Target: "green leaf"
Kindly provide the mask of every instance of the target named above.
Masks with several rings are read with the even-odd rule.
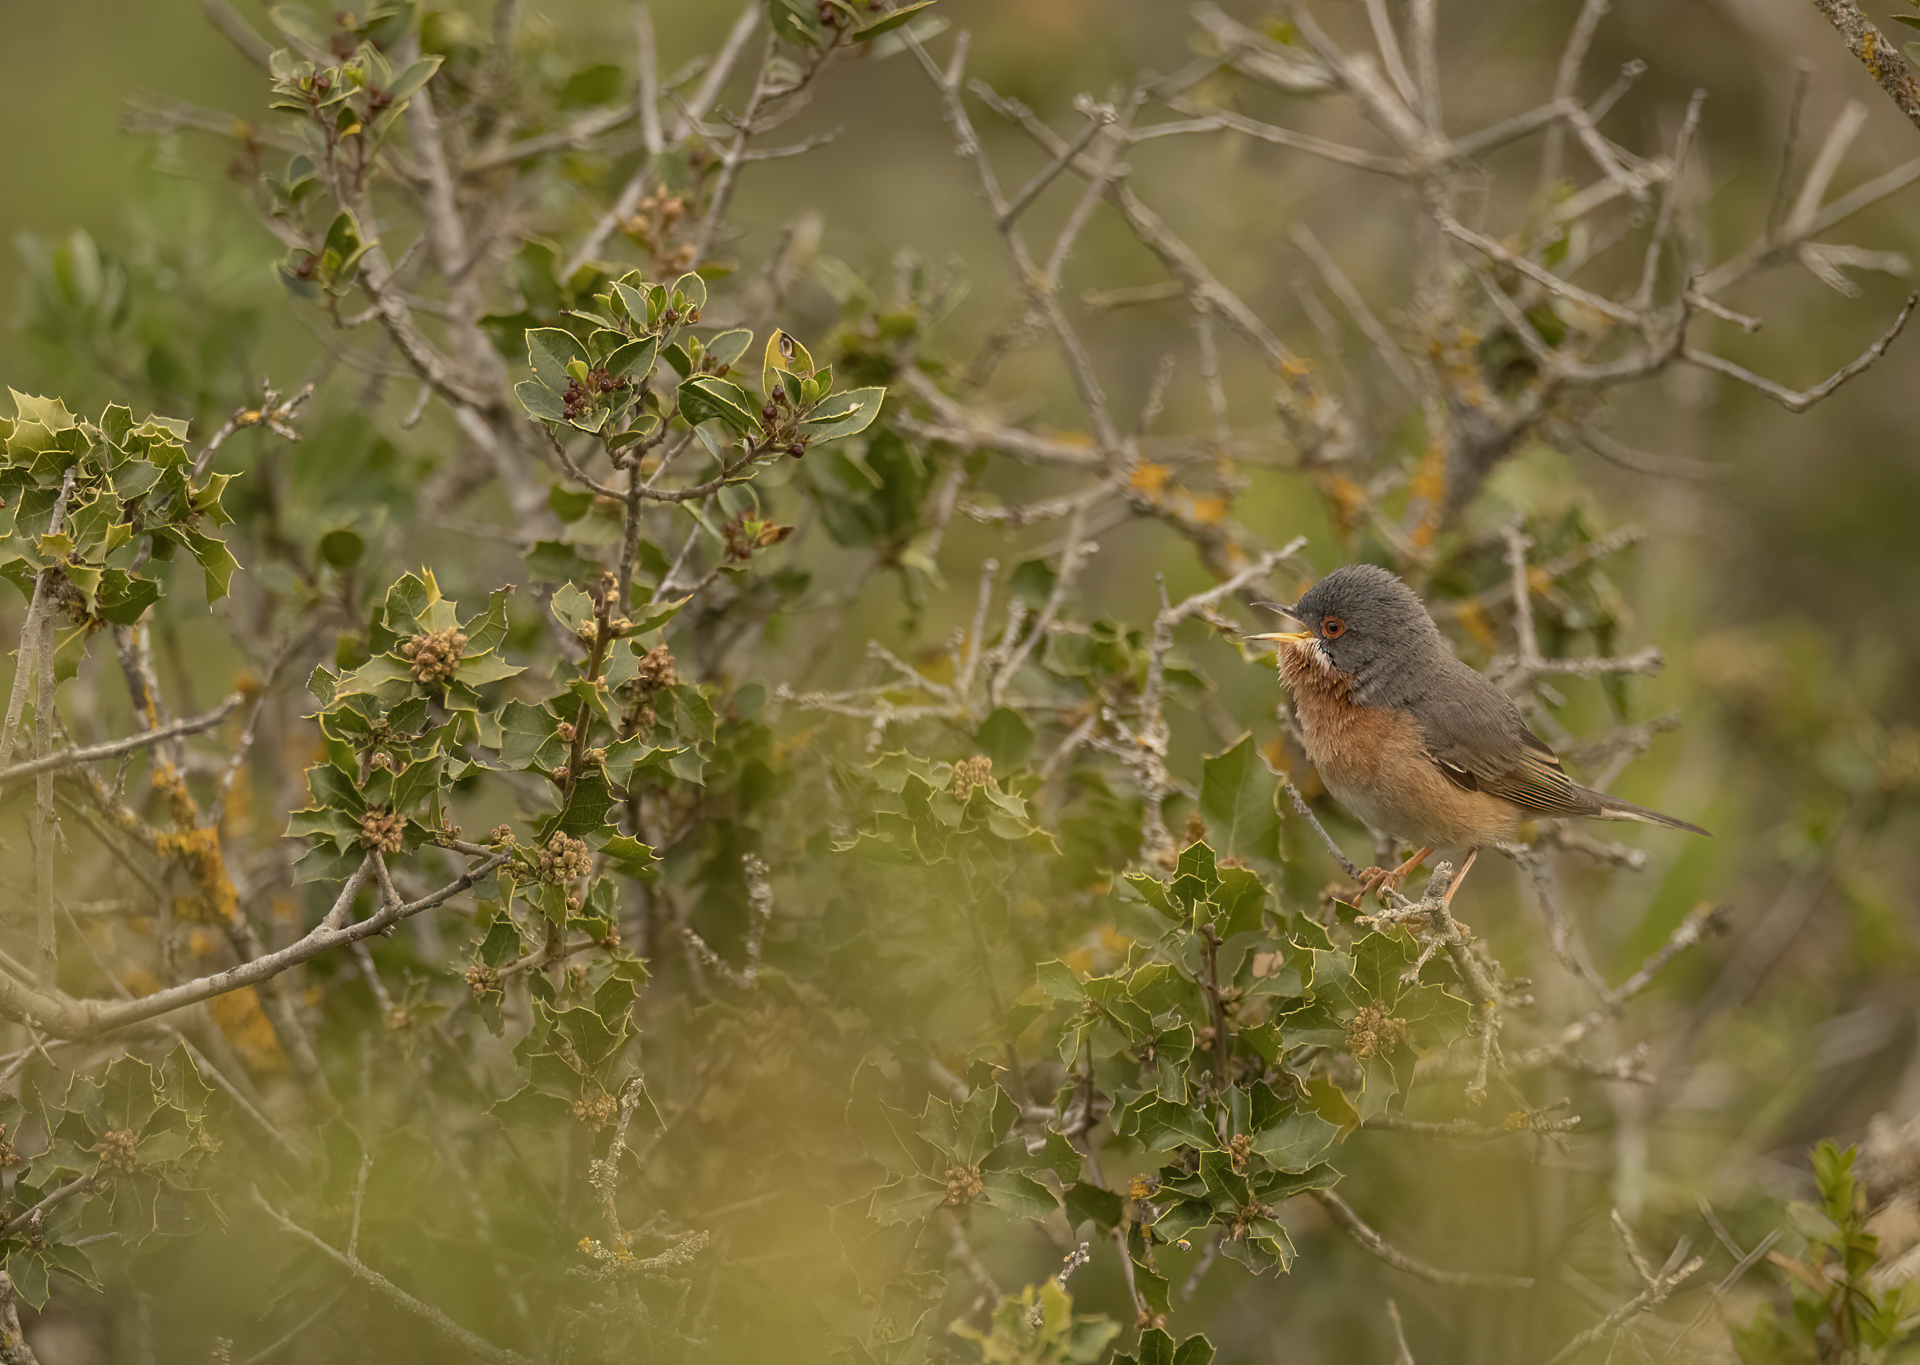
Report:
[[[800,425],[801,431],[807,435],[811,446],[818,446],[865,430],[879,415],[886,391],[884,387],[869,387],[832,395],[814,407]]]
[[[559,102],[562,108],[581,108],[615,103],[625,94],[627,83],[626,74],[620,66],[609,64],[598,64],[583,68],[569,77],[561,91]]]
[[[558,584],[587,580],[597,575],[601,568],[600,562],[584,555],[573,546],[557,540],[539,540],[522,556],[529,574],[535,581]]]
[[[875,22],[853,31],[852,40],[857,42],[872,39],[910,22],[916,15],[930,7],[936,0],[919,0],[919,2],[900,7]]]
[[[1119,1193],[1085,1182],[1078,1182],[1067,1189],[1065,1197],[1067,1216],[1076,1228],[1081,1222],[1091,1221],[1103,1231],[1116,1227],[1123,1216],[1123,1201]]]
[[[1158,1151],[1182,1145],[1208,1150],[1220,1147],[1219,1139],[1202,1113],[1192,1106],[1166,1100],[1156,1095],[1150,1095],[1129,1105],[1120,1124],[1120,1132],[1137,1138],[1147,1151]]]
[[[97,595],[97,611],[101,618],[115,625],[133,625],[161,596],[161,585],[156,581],[131,575],[117,568],[110,568],[103,572]]]
[[[335,278],[344,282],[352,279],[360,259],[369,248],[370,244],[363,242],[356,220],[350,211],[342,210],[330,224],[321,252],[327,268]]]
[[[798,379],[813,375],[814,369],[810,354],[804,346],[789,333],[777,328],[770,335],[763,352],[762,394],[769,401],[775,401],[777,388],[791,400],[797,397]],[[791,385],[782,379],[783,375],[794,381]]]
[[[559,422],[566,420],[564,403],[560,395],[537,380],[527,380],[516,383],[514,391],[525,411],[537,420]]]
[[[444,59],[439,55],[429,55],[415,61],[396,77],[386,89],[387,94],[397,103],[406,99],[425,85],[438,70]]]
[[[718,334],[707,341],[705,349],[707,355],[718,365],[734,366],[751,345],[753,333],[747,329],[732,329]]]
[[[540,383],[557,398],[567,390],[570,378],[567,368],[570,362],[577,360],[584,364],[588,358],[585,348],[570,332],[557,328],[530,328],[526,334],[529,363]],[[524,403],[527,397],[521,394]]]
[[[477,950],[481,961],[492,968],[504,966],[518,959],[524,949],[520,932],[509,914],[499,912],[490,922],[487,934]]]
[[[981,1199],[1015,1216],[1037,1221],[1047,1217],[1060,1207],[1059,1202],[1045,1186],[1025,1175],[1012,1171],[983,1171],[980,1178],[984,1189]]]
[[[179,527],[177,532],[185,541],[190,552],[202,567],[205,579],[206,600],[211,603],[226,595],[233,573],[239,569],[238,562],[220,539],[202,533],[190,527]]]
[[[637,288],[623,280],[614,284],[614,295],[636,329],[647,330],[651,325],[655,310],[649,296],[651,291],[645,287]]]
[[[1252,1150],[1283,1172],[1303,1172],[1317,1165],[1340,1139],[1342,1128],[1310,1110],[1296,1110],[1252,1136]]]
[[[899,1179],[874,1191],[869,1204],[869,1216],[883,1226],[919,1220],[943,1204],[947,1198],[947,1190],[944,1182],[928,1175],[916,1173]]]
[[[690,424],[695,426],[717,417],[738,435],[749,435],[758,429],[759,417],[745,391],[730,381],[710,375],[699,375],[685,381],[680,388],[680,413]]]
[[[683,319],[687,308],[704,310],[708,299],[706,282],[698,272],[688,272],[674,281],[668,292],[669,303],[682,311]]]
[[[355,563],[363,556],[365,549],[365,539],[356,531],[350,528],[338,528],[324,534],[320,539],[318,547],[322,558],[329,564],[337,568],[343,568]]]
[[[656,873],[658,862],[653,849],[626,835],[616,834],[606,840],[599,850],[608,856],[611,865],[623,875],[631,877],[650,878]]]
[[[610,353],[604,366],[612,378],[625,379],[637,384],[652,373],[659,346],[659,337],[647,337],[625,343]]]
[[[1251,870],[1243,867],[1231,867],[1220,870],[1219,885],[1212,897],[1212,908],[1207,917],[1221,940],[1240,933],[1259,931],[1263,926],[1263,913],[1267,900],[1266,888]]]
[[[1209,1340],[1203,1335],[1196,1334],[1187,1338],[1180,1343],[1173,1356],[1172,1365],[1211,1365],[1215,1355],[1215,1349]]]
[[[293,881],[297,884],[316,882],[340,882],[352,875],[364,860],[364,850],[357,845],[342,853],[330,843],[322,842],[317,844],[293,864]]]
[[[604,775],[597,770],[589,769],[576,778],[564,809],[553,823],[552,828],[580,838],[599,835],[606,829],[608,813],[614,805],[611,789]]]
[[[515,700],[508,702],[500,717],[501,736],[500,757],[508,767],[517,769],[540,768],[549,770],[564,762],[568,747],[558,734],[559,719],[543,707],[537,707]]]
[[[1026,762],[1034,741],[1034,731],[1019,712],[1009,707],[1000,707],[991,712],[975,732],[975,742],[979,752],[992,759],[996,769],[1004,770],[1017,768]]]
[[[1086,992],[1072,968],[1063,962],[1056,960],[1040,964],[1036,969],[1036,979],[1043,992],[1057,1000],[1078,1002],[1086,998]]]
[[[1168,895],[1166,884],[1144,872],[1131,872],[1123,874],[1123,881],[1131,887],[1157,911],[1177,923],[1183,923],[1186,918],[1184,910],[1172,902]]]
[[[497,654],[487,653],[476,656],[468,656],[458,666],[454,674],[455,681],[467,687],[478,687],[516,676],[526,671],[523,667],[510,664]]]
[[[597,609],[594,600],[579,588],[569,582],[556,590],[551,599],[550,606],[554,615],[562,624],[570,635],[576,635],[585,627],[592,627]]]
[[[1210,844],[1229,855],[1271,863],[1278,862],[1280,822],[1276,801],[1280,783],[1257,751],[1251,734],[1246,734],[1228,750],[1203,761],[1199,806],[1208,827]]]

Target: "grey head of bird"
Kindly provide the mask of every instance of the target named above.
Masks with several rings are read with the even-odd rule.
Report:
[[[1337,569],[1318,582],[1291,607],[1278,608],[1301,622],[1305,631],[1250,637],[1306,646],[1306,653],[1329,672],[1351,676],[1362,693],[1396,692],[1413,676],[1453,661],[1451,651],[1425,607],[1401,579],[1382,567],[1357,563]]]

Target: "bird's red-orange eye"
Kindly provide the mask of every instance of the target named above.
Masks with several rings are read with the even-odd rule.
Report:
[[[1321,633],[1324,639],[1337,639],[1345,632],[1346,626],[1341,618],[1334,616],[1326,616],[1321,623]]]

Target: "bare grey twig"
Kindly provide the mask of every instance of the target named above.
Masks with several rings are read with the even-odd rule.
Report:
[[[1841,36],[1850,51],[1910,121],[1920,129],[1920,85],[1896,46],[1864,13],[1853,0],[1813,0],[1814,6]]]
[[[267,1202],[257,1188],[250,1188],[253,1203],[281,1230],[301,1240],[403,1311],[425,1320],[445,1337],[476,1358],[494,1365],[532,1365],[528,1358],[516,1352],[495,1346],[454,1322],[438,1309],[412,1296],[350,1254],[341,1252]]]
[[[1531,1277],[1507,1275],[1498,1273],[1441,1269],[1418,1260],[1394,1247],[1363,1221],[1347,1202],[1331,1190],[1312,1190],[1309,1194],[1362,1250],[1398,1270],[1434,1284],[1453,1287],[1510,1290],[1531,1289],[1535,1282]]]

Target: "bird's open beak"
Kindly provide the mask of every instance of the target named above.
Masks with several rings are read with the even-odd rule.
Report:
[[[1295,633],[1274,633],[1252,634],[1241,637],[1247,641],[1271,641],[1283,643],[1296,643],[1310,640],[1314,638],[1311,632],[1297,632]],[[1300,619],[1290,606],[1269,602],[1260,602],[1253,605],[1296,619]]]

